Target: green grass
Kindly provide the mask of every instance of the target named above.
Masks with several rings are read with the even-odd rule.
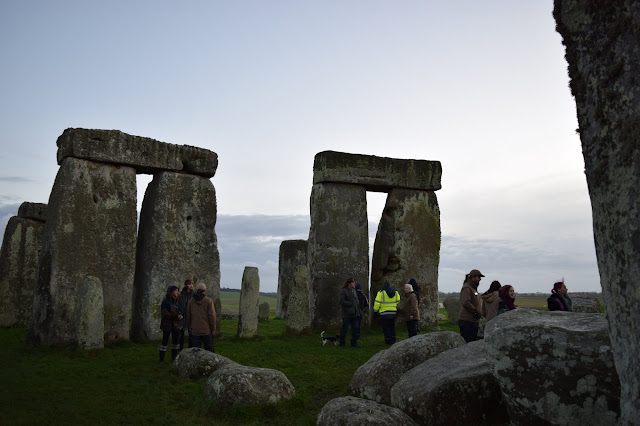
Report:
[[[237,310],[239,309],[240,293],[238,292],[221,291],[220,295],[220,299],[222,308],[227,308]],[[276,297],[259,296],[259,305],[265,302],[269,303],[270,309],[270,315],[275,315],[277,299]]]
[[[322,346],[318,333],[305,336],[285,336],[285,321],[271,317],[269,321],[259,323],[259,337],[252,339],[236,339],[237,320],[222,320],[221,334],[214,342],[216,352],[244,365],[277,369],[287,376],[296,389],[296,397],[290,401],[258,407],[222,407],[206,400],[204,394],[206,378],[195,382],[177,377],[167,358],[164,366],[157,363],[159,341],[136,344],[128,342],[111,345],[101,350],[87,351],[62,348],[26,349],[24,343],[27,330],[23,328],[0,328],[0,377],[4,424],[205,424],[228,425],[312,425],[323,405],[333,398],[350,395],[349,382],[355,370],[377,352],[385,348],[381,331],[363,328],[359,348],[342,348],[331,345]],[[397,327],[398,340],[408,338],[406,328]],[[457,332],[457,326],[441,320],[441,330],[452,328]],[[326,330],[333,334],[339,330]]]

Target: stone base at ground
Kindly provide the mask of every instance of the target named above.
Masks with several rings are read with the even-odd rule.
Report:
[[[231,406],[239,404],[247,404],[251,405],[273,403],[292,399],[295,395],[295,389],[286,376],[280,371],[269,369],[227,364],[211,374],[206,385],[206,397],[224,406]]]
[[[175,370],[178,376],[183,377],[187,377],[194,380],[209,376],[223,366],[228,365],[238,365],[237,363],[221,355],[199,348],[188,348],[182,350],[179,354],[174,363]]]
[[[365,399],[348,396],[334,399],[326,403],[317,417],[316,425],[321,426],[359,426],[364,425],[387,426],[391,425],[396,426],[410,426],[417,425],[410,417],[397,408],[394,408]]]

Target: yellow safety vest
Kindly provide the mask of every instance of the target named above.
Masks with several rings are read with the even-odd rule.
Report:
[[[384,290],[380,290],[377,294],[374,304],[374,311],[381,314],[388,311],[397,312],[397,306],[400,301],[400,295],[396,290],[394,297],[390,298],[388,296]]]

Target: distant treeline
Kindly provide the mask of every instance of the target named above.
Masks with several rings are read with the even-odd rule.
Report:
[[[277,297],[277,293],[275,292],[259,292],[259,295],[265,297]],[[240,293],[241,291],[240,289],[236,289],[228,288],[223,287],[222,289],[221,287],[221,291],[232,292]]]
[[[568,296],[581,296],[598,297],[602,297],[602,293],[598,292],[577,292],[571,291]],[[551,292],[547,293],[535,292],[537,293],[517,293],[517,297],[537,297],[550,296]],[[439,298],[454,297],[459,297],[460,292],[454,292],[448,293],[438,292]]]

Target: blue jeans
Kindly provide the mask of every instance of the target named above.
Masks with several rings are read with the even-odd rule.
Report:
[[[395,314],[393,317],[381,315],[379,321],[382,327],[384,337],[386,345],[391,345],[396,342],[395,319]]]
[[[347,318],[342,318],[342,327],[340,335],[340,346],[345,346],[346,335],[348,330],[349,325],[351,328],[351,346],[357,346],[357,341],[360,336],[360,331],[361,317],[351,317]]]
[[[204,345],[204,349],[211,352],[214,352],[213,342],[213,338],[212,334],[206,335],[195,336],[190,334],[189,337],[189,346],[190,348],[194,347],[201,348],[201,345]]]

